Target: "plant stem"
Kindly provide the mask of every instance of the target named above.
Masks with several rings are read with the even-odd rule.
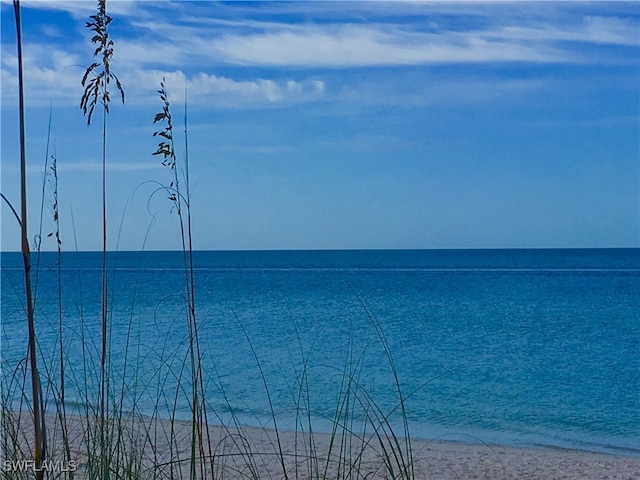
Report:
[[[106,378],[107,350],[107,335],[108,331],[107,320],[107,303],[108,299],[107,272],[107,228],[106,205],[106,142],[107,108],[103,103],[102,156],[102,228],[103,232],[102,265],[102,275],[101,312],[102,324],[101,329],[102,341],[101,364],[100,399],[100,425],[101,447],[101,466],[103,470],[103,478],[107,478],[108,474],[105,447],[106,443],[105,430],[106,419],[108,414],[108,405],[106,405],[107,397],[106,392],[108,383]],[[104,87],[106,90],[106,83]]]
[[[36,352],[36,338],[32,292],[30,255],[28,239],[27,223],[26,158],[25,113],[22,42],[20,7],[19,0],[13,1],[16,23],[18,64],[20,134],[20,161],[21,195],[21,248],[24,266],[28,328],[29,334],[29,353],[31,373],[33,404],[34,434],[34,458],[36,469],[36,480],[42,480],[44,473],[41,469],[43,457],[42,447],[43,443],[41,420],[40,401],[39,395],[40,391]]]

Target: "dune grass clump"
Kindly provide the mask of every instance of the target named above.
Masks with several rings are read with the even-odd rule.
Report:
[[[155,191],[166,195],[177,218],[182,257],[181,278],[184,317],[180,319],[182,338],[175,347],[160,350],[135,343],[141,327],[136,308],[136,284],[133,289],[130,311],[123,324],[122,359],[112,360],[113,303],[107,247],[107,123],[113,83],[124,104],[123,84],[110,68],[115,46],[107,30],[113,19],[107,14],[106,0],[98,0],[98,10],[85,25],[92,31],[96,61],[87,68],[80,82],[84,88],[80,106],[90,125],[96,108],[102,109],[101,175],[102,242],[98,320],[86,316],[81,293],[72,328],[66,328],[63,292],[82,289],[83,279],[78,268],[76,286],[61,269],[64,256],[60,227],[57,155],[45,156],[53,162],[44,168],[51,200],[52,230],[46,237],[55,241],[56,256],[57,305],[47,306],[56,311],[57,339],[46,345],[38,335],[27,223],[26,164],[20,4],[13,0],[17,26],[20,117],[21,210],[19,215],[3,194],[21,227],[25,292],[24,311],[28,328],[27,353],[13,365],[2,364],[1,427],[1,459],[10,462],[1,475],[7,479],[121,480],[148,479],[298,479],[321,480],[410,479],[414,477],[408,424],[400,382],[383,331],[365,300],[355,293],[385,353],[397,392],[397,407],[384,412],[361,379],[364,352],[356,354],[349,343],[342,367],[336,369],[337,388],[331,413],[325,415],[312,394],[315,368],[303,343],[295,316],[288,310],[297,338],[299,361],[289,392],[292,408],[287,412],[295,421],[290,431],[280,428],[283,412],[278,409],[256,343],[232,308],[229,313],[243,333],[269,408],[269,420],[254,414],[258,427],[248,427],[232,407],[238,402],[225,389],[217,365],[205,370],[205,355],[216,355],[203,347],[200,325],[207,320],[197,313],[190,184],[186,89],[184,107],[184,156],[181,162],[176,154],[174,123],[164,77],[158,91],[162,107],[153,120],[159,145],[154,153],[170,173],[169,182]],[[390,418],[399,411],[403,420],[403,434],[396,434]],[[180,419],[179,410],[186,403],[190,418]],[[147,361],[159,365],[155,372],[144,372]],[[317,428],[318,417],[331,427],[327,430]],[[222,404],[209,397],[212,391],[220,395]],[[77,346],[73,362],[69,345]]]

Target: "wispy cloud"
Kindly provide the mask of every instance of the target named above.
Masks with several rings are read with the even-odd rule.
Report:
[[[25,49],[23,63],[25,86],[30,105],[48,105],[52,102],[65,104],[72,99],[74,103],[79,103],[79,99],[82,92],[80,82],[83,70],[78,56],[61,49],[49,46],[34,44],[29,44]],[[17,56],[2,44],[2,59],[0,75],[2,86],[2,104],[7,105],[17,105]]]
[[[386,6],[383,12],[412,15],[413,21],[390,26],[384,14],[377,17],[372,12],[380,13],[374,2],[355,3],[360,9],[360,15],[354,15],[351,3],[343,9],[354,17],[333,17],[332,9],[343,10],[342,3],[337,7],[295,5],[295,9],[310,8],[318,18],[326,17],[324,22],[285,23],[277,17],[270,20],[249,18],[243,21],[205,16],[199,19],[187,13],[171,22],[143,20],[135,22],[135,26],[150,37],[137,46],[131,45],[131,57],[144,63],[150,63],[160,54],[184,65],[197,62],[225,63],[232,65],[278,67],[345,68],[376,66],[424,65],[435,63],[493,63],[497,62],[572,63],[591,63],[603,60],[591,56],[576,44],[640,45],[636,19],[611,16],[584,15],[556,21],[542,21],[535,15],[537,4],[527,4],[519,16],[492,16],[495,10],[484,11],[483,5],[473,6],[474,20],[467,25],[451,25],[438,15],[470,10],[470,6],[447,5],[445,11],[441,5],[432,18],[427,10],[408,11],[406,4]],[[161,53],[165,47],[154,48],[159,39],[168,44],[189,47]],[[144,55],[145,45],[151,46]],[[290,8],[288,4],[277,8]]]
[[[226,62],[245,65],[321,67],[336,68],[374,66],[418,65],[434,63],[527,62],[554,62],[572,61],[571,57],[557,48],[548,46],[530,46],[501,39],[492,39],[479,34],[457,33],[439,34],[394,30],[377,27],[342,26],[330,30],[323,28],[311,28],[305,33],[286,32],[246,35],[227,35],[213,43],[213,48],[218,50]]]
[[[171,102],[183,102],[185,87],[188,91],[189,101],[200,106],[215,106],[229,108],[238,108],[257,107],[264,105],[286,104],[316,100],[322,97],[324,93],[325,85],[321,80],[310,78],[300,80],[288,79],[280,79],[276,80],[261,78],[249,80],[235,80],[231,78],[202,72],[189,75],[179,70],[170,71],[154,70],[137,70],[125,72],[122,76],[122,80],[137,89],[138,98],[147,101],[157,102],[155,90],[164,76]]]
[[[21,5],[28,8],[67,12],[75,17],[86,17],[93,14],[96,10],[97,1],[77,0],[22,0]],[[108,7],[108,13],[111,15],[123,15],[132,14],[136,9],[139,2],[128,0],[118,0],[109,2]]]
[[[212,42],[211,48],[219,52],[222,59],[228,63],[245,65],[323,67],[353,67],[387,65],[416,65],[436,63],[481,63],[504,62],[589,63],[597,60],[567,42],[628,46],[638,46],[640,42],[638,24],[631,19],[586,17],[581,21],[570,25],[538,24],[529,25],[525,20],[521,24],[491,25],[483,29],[476,28],[465,31],[437,29],[437,24],[432,32],[418,31],[397,26],[389,27],[383,23],[363,26],[346,24],[310,26],[303,30],[283,27],[276,31],[270,29],[261,33],[239,34],[226,34]]]
[[[442,65],[523,63],[544,64],[637,61],[637,55],[620,59],[604,54],[596,56],[588,46],[639,46],[637,18],[590,13],[560,21],[548,16],[535,16],[539,4],[525,4],[520,15],[491,16],[500,11],[482,4],[459,5],[403,2],[391,4],[374,2],[325,4],[298,2],[260,5],[166,2],[162,3],[118,1],[110,3],[110,12],[119,18],[120,27],[131,26],[130,34],[117,37],[112,67],[126,86],[128,102],[142,104],[156,101],[155,90],[162,76],[166,76],[169,89],[181,100],[186,85],[191,100],[198,105],[231,108],[269,107],[325,99],[332,86],[317,70],[340,70],[382,66],[391,67]],[[78,32],[62,43],[56,37],[60,32],[54,24],[42,28],[54,36],[47,42],[28,41],[25,45],[25,72],[30,105],[48,106],[51,102],[76,106],[82,92],[79,80],[90,57],[91,48]],[[17,97],[16,58],[11,45],[2,44],[2,102],[14,106]],[[26,7],[62,11],[85,18],[96,9],[92,2],[31,0],[25,3]],[[455,25],[447,21],[447,14],[458,11],[467,12],[463,22]],[[304,22],[286,22],[287,14],[300,15]],[[356,98],[358,86],[346,84],[343,88]],[[387,20],[393,13],[405,19],[394,23]],[[433,93],[413,100],[427,104]],[[244,15],[238,21],[238,9]],[[254,75],[246,74],[256,68]]]
[[[128,103],[141,104],[157,102],[156,90],[162,77],[166,77],[168,89],[173,95],[172,100],[182,101],[186,85],[190,100],[201,106],[216,106],[230,108],[239,108],[312,101],[323,97],[325,84],[316,78],[289,78],[279,79],[257,78],[249,80],[240,80],[204,72],[186,73],[180,70],[141,69],[130,67],[116,72],[125,87]],[[59,106],[78,105],[82,91],[80,79],[84,70],[77,55],[40,44],[30,44],[24,62],[27,94],[30,106],[48,106],[53,102]],[[3,47],[1,74],[3,105],[17,105],[17,85],[16,56]],[[49,58],[43,58],[47,49],[52,54]]]
[[[506,40],[556,42],[556,41],[635,46],[640,45],[640,31],[637,23],[629,19],[597,17],[586,17],[577,25],[565,25],[562,29],[558,26],[549,24],[543,24],[532,26],[505,26],[493,33],[486,34],[487,36]]]

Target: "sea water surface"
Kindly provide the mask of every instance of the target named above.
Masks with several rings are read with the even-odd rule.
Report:
[[[299,428],[300,406],[311,409],[314,429],[330,429],[338,400],[344,397],[344,379],[352,379],[355,404],[350,421],[356,423],[372,412],[372,404],[388,415],[398,434],[403,434],[399,389],[412,437],[531,446],[570,448],[640,456],[640,249],[559,249],[555,250],[439,250],[194,252],[196,313],[207,394],[212,419],[227,422],[232,414],[245,424],[273,426],[274,413],[278,428]],[[110,361],[127,393],[125,406],[147,413],[176,411],[179,417],[189,418],[188,341],[185,307],[183,257],[181,252],[109,253],[109,287]],[[62,253],[59,272],[56,253],[35,254],[36,318],[41,360],[51,378],[58,376],[58,302],[61,297],[68,404],[81,407],[86,401],[85,377],[92,389],[99,378],[101,253]],[[28,349],[20,254],[2,252],[2,370],[4,387]],[[62,282],[58,296],[58,271]]]

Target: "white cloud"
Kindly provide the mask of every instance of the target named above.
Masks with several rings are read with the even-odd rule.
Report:
[[[111,2],[111,13],[122,15],[122,23],[133,27],[134,35],[116,38],[113,69],[125,86],[128,103],[157,102],[155,91],[164,74],[170,91],[180,102],[186,83],[190,98],[199,105],[238,108],[306,102],[324,98],[326,86],[322,80],[292,69],[304,68],[345,69],[357,67],[506,62],[559,63],[616,61],[609,57],[589,58],[589,49],[575,47],[575,43],[618,45],[638,45],[638,29],[633,20],[592,15],[559,22],[552,17],[528,18],[526,7],[520,18],[512,15],[494,20],[481,6],[463,7],[486,21],[473,23],[475,27],[453,29],[438,25],[437,15],[429,28],[416,22],[392,26],[374,15],[370,23],[350,23],[337,11],[323,5],[269,5],[270,9],[310,9],[329,18],[326,23],[286,24],[269,15],[243,21],[232,15],[230,20],[210,16],[212,3],[200,2],[196,11],[179,3]],[[48,106],[50,102],[77,105],[82,92],[80,81],[92,49],[77,37],[71,43],[29,43],[25,45],[25,74],[29,104]],[[2,102],[8,104],[16,104],[15,53],[4,43],[2,49]],[[51,1],[26,1],[28,7],[62,10],[85,17],[95,10],[95,2]],[[287,70],[260,72],[248,79],[245,73],[219,75],[221,65],[282,68]],[[365,19],[367,10],[395,12],[394,6],[359,3],[344,8],[350,12],[360,9]],[[428,10],[436,7],[419,3],[415,8],[404,3],[400,11],[430,19]],[[458,5],[441,4],[435,10],[457,12]],[[232,6],[246,13],[252,11],[248,6]],[[147,20],[152,12],[157,16],[153,22]],[[134,11],[141,15],[128,17]]]
[[[615,18],[593,17],[585,17],[582,23],[577,25],[569,25],[562,28],[548,24],[527,27],[513,26],[504,27],[487,36],[505,39],[535,41],[566,41],[617,45],[636,46],[640,44],[640,34],[638,28],[638,24],[632,21]]]
[[[56,38],[64,38],[65,34],[64,33],[60,28],[55,25],[43,25],[41,29],[43,34],[49,37]]]
[[[632,21],[613,18],[587,17],[580,23],[562,26],[550,24],[530,26],[511,25],[491,27],[485,30],[423,32],[391,28],[382,24],[373,26],[341,25],[287,29],[250,34],[227,34],[213,41],[212,46],[226,62],[234,64],[276,66],[347,67],[386,65],[414,65],[434,63],[525,62],[589,62],[585,55],[559,42],[567,41],[597,44],[626,45],[640,45],[638,25]]]
[[[169,65],[182,66],[187,65],[192,61],[197,54],[198,49],[194,47],[192,43],[184,44],[178,44],[174,42],[163,42],[144,40],[137,40],[119,39],[114,49],[114,67],[120,65],[126,68],[142,68],[146,66],[156,66]],[[194,64],[202,64],[200,61]]]
[[[81,77],[84,71],[77,56],[63,50],[40,45],[30,44],[23,58],[23,69],[25,81],[26,97],[29,105],[35,105],[39,106],[62,102],[64,104],[73,98],[74,104],[79,104],[82,88],[80,83]],[[1,80],[2,84],[2,101],[4,105],[17,104],[17,90],[18,86],[17,73],[17,56],[3,47],[2,52]],[[48,49],[48,55],[44,54]]]
[[[246,65],[324,67],[357,67],[383,65],[415,65],[435,63],[500,62],[551,62],[572,61],[567,54],[553,47],[536,45],[532,46],[500,39],[491,39],[480,33],[451,33],[441,34],[405,31],[380,27],[346,25],[337,28],[313,27],[304,32],[294,31],[246,35],[230,34],[213,41],[212,48],[220,52],[222,59],[229,63]]]
[[[259,106],[265,104],[272,104],[313,101],[322,97],[325,87],[322,81],[315,79],[277,79],[259,78],[248,80],[239,80],[204,72],[186,74],[180,70],[125,68],[118,70],[114,69],[124,87],[128,103],[141,104],[158,102],[156,92],[162,78],[166,76],[166,84],[173,101],[182,102],[186,81],[190,100],[201,106],[212,105],[233,108]],[[28,103],[32,106],[49,106],[52,102],[57,106],[79,105],[82,89],[80,81],[85,68],[80,63],[79,56],[65,51],[38,44],[31,44],[25,49],[24,70]],[[3,105],[17,105],[17,57],[3,47],[1,72],[2,92]],[[50,56],[44,55],[48,49]]]
[[[476,17],[484,20],[466,28],[440,27],[435,19],[427,31],[422,23],[390,25],[382,19],[364,24],[354,23],[338,16],[326,23],[308,23],[286,24],[276,20],[269,22],[250,19],[246,22],[186,16],[188,22],[137,21],[135,27],[162,39],[162,46],[142,40],[139,46],[130,48],[140,52],[135,59],[148,63],[160,56],[172,59],[182,65],[206,62],[275,67],[343,68],[371,66],[420,65],[435,63],[539,62],[556,63],[598,62],[603,59],[590,58],[585,50],[566,42],[586,44],[639,45],[637,22],[631,19],[599,16],[562,16],[562,20],[550,15],[540,17],[531,6],[518,15],[495,18],[480,5],[473,8]],[[447,5],[448,13],[455,14],[459,9],[457,5]],[[426,11],[413,16],[428,18]],[[364,2],[363,12],[371,5]],[[388,12],[394,12],[393,7],[387,7]],[[325,8],[322,13],[329,15]]]
[[[201,72],[191,75],[187,75],[181,71],[164,72],[160,70],[139,70],[132,72],[126,72],[122,77],[123,83],[145,86],[146,92],[138,92],[147,96],[145,100],[158,101],[155,91],[164,76],[171,103],[181,103],[184,99],[185,82],[187,89],[189,102],[201,106],[213,106],[233,108],[252,107],[268,104],[288,104],[298,102],[306,102],[316,100],[322,97],[324,92],[324,82],[313,79],[295,80],[291,79],[281,80],[264,79],[260,78],[251,80],[235,80],[227,77]]]
[[[77,18],[80,17],[85,18],[95,13],[97,9],[98,1],[78,0],[21,0],[21,6],[31,8],[48,10],[65,11]],[[119,15],[121,16],[131,14],[135,11],[137,2],[129,0],[110,0],[107,4],[107,13],[112,16]]]

